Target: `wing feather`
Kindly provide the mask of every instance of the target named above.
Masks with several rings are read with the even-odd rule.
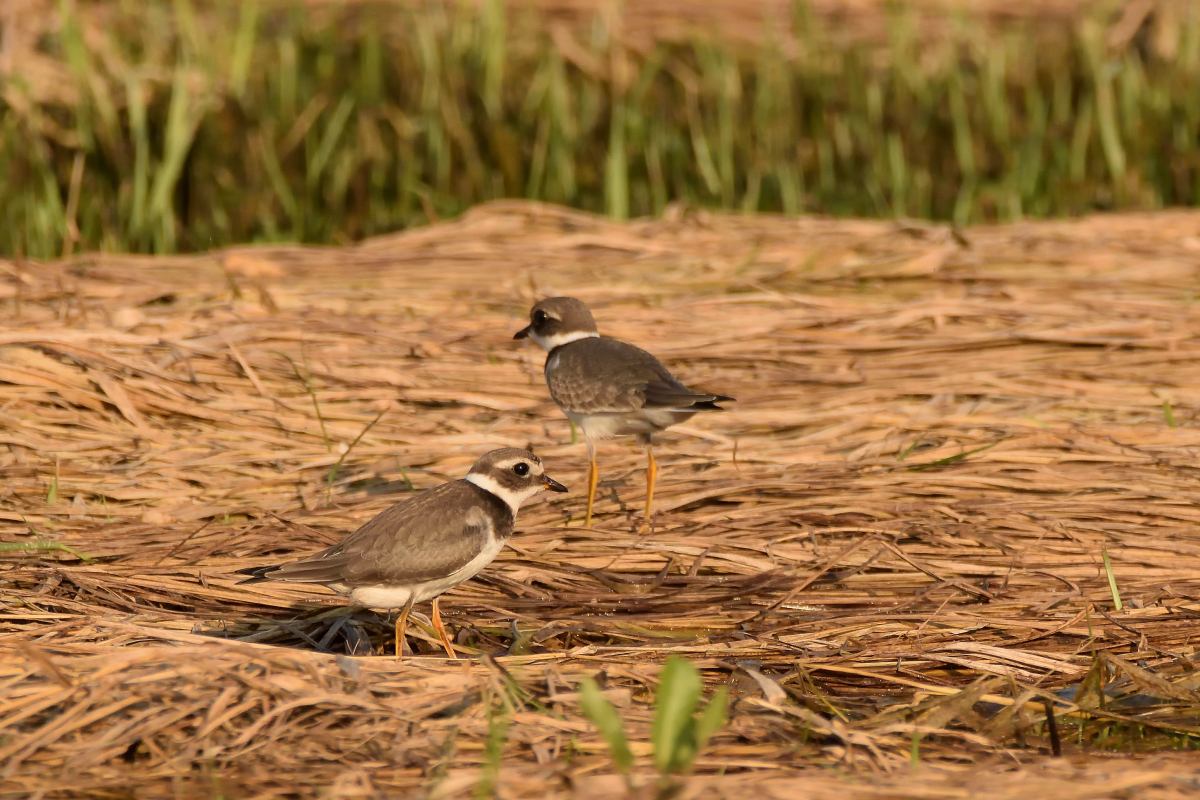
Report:
[[[704,410],[721,410],[715,403],[732,398],[692,390],[680,382],[650,353],[629,343],[606,337],[598,337],[578,340],[555,350],[548,356],[546,374],[548,387],[555,402],[567,412],[585,414],[628,413],[644,409],[688,412]]]
[[[416,583],[445,577],[468,563],[487,544],[491,522],[497,519],[495,535],[506,538],[512,529],[512,515],[502,502],[470,483],[458,480],[432,488],[388,508],[356,530],[341,542],[311,557],[275,567],[253,571],[254,578],[306,583],[337,584],[349,587]]]

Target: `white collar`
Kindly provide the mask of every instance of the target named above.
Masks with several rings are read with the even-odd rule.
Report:
[[[524,493],[511,491],[502,486],[492,477],[483,473],[473,472],[466,476],[465,480],[475,485],[502,500],[510,509],[515,518],[521,503],[537,492],[540,487],[534,486]]]
[[[544,337],[536,333],[530,333],[530,337],[540,346],[545,350],[549,351],[561,346],[577,341],[588,338],[599,338],[599,333],[594,331],[575,331],[557,334],[548,337]]]

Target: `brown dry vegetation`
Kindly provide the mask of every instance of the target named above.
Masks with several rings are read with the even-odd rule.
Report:
[[[244,249],[188,258],[93,256],[55,264],[0,262],[0,515],[10,551],[0,554],[0,781],[14,795],[186,796],[375,795],[425,788],[437,797],[469,795],[482,780],[489,726],[512,703],[497,791],[501,797],[612,796],[621,790],[602,742],[578,710],[578,681],[602,671],[640,754],[646,754],[652,694],[665,655],[683,653],[735,693],[730,722],[702,755],[684,796],[839,797],[1194,797],[1200,778],[1192,735],[1200,731],[1200,685],[1193,664],[1200,627],[1199,330],[1200,214],[1185,212],[950,231],[893,223],[680,214],[626,225],[544,206],[496,203],[456,221],[340,249]],[[698,417],[664,444],[655,530],[638,534],[641,455],[625,441],[604,446],[599,525],[583,531],[579,491],[529,506],[511,548],[480,578],[446,596],[447,619],[465,650],[496,656],[447,662],[424,631],[412,660],[344,655],[355,647],[388,642],[386,621],[367,611],[348,616],[317,589],[234,585],[234,570],[322,547],[415,487],[460,475],[479,452],[498,445],[532,445],[564,483],[583,485],[584,452],[545,393],[538,352],[509,340],[535,295],[570,291],[592,304],[605,331],[649,345],[691,383],[739,397],[731,413]],[[1065,756],[1049,755],[1044,700],[1053,701]],[[1117,611],[1102,562],[1107,550],[1125,607]],[[637,781],[653,784],[645,757]]]
[[[991,29],[1019,23],[1037,22],[1030,34],[1065,28],[1096,11],[1111,13],[1114,22],[1109,38],[1113,43],[1131,35],[1148,19],[1153,27],[1177,23],[1181,5],[1174,0],[1132,0],[1118,5],[1101,0],[908,0],[900,5],[890,0],[709,0],[682,4],[676,0],[641,0],[635,3],[619,3],[608,0],[503,0],[502,5],[513,12],[532,11],[548,23],[586,28],[592,25],[598,13],[617,23],[615,34],[631,45],[649,47],[664,41],[683,40],[698,33],[716,34],[728,41],[759,47],[767,40],[783,39],[788,45],[796,18],[822,19],[831,34],[849,41],[883,43],[895,37],[895,19],[908,13],[918,36],[929,41],[939,40],[963,25],[983,26]],[[345,6],[347,0],[304,0],[307,7],[316,13]],[[440,0],[383,0],[407,7],[440,8]],[[381,5],[380,0],[354,0],[359,6]],[[473,0],[482,6],[488,0]]]
[[[1115,25],[1110,31],[1113,41],[1129,35],[1149,17],[1175,19],[1180,7],[1172,0],[1135,0],[1118,5],[1099,0],[912,0],[899,4],[886,0],[710,0],[683,4],[672,0],[642,0],[636,3],[617,4],[604,0],[505,0],[509,9],[530,9],[551,20],[575,25],[588,22],[599,11],[620,20],[619,33],[630,44],[650,46],[657,42],[685,39],[698,31],[717,32],[726,40],[761,47],[764,41],[782,38],[790,46],[791,26],[798,17],[824,20],[831,34],[849,41],[886,42],[895,37],[895,19],[905,13],[912,16],[916,35],[927,41],[937,41],[965,24],[993,28],[1037,21],[1031,35],[1060,30],[1097,11],[1113,12]],[[329,5],[331,0],[308,0],[314,9]],[[412,0],[412,5],[420,5],[422,0]]]

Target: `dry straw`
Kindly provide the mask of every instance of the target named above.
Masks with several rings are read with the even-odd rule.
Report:
[[[189,258],[82,257],[66,263],[0,263],[0,515],[5,533],[0,565],[0,782],[15,795],[192,796],[372,795],[427,788],[436,796],[464,796],[490,775],[500,796],[613,796],[624,784],[578,704],[579,681],[597,673],[630,732],[637,786],[652,787],[649,703],[665,656],[681,653],[733,693],[729,722],[700,756],[685,796],[864,797],[1192,796],[1196,783],[1195,748],[1200,726],[1200,687],[1194,667],[1200,623],[1200,490],[1198,484],[1200,214],[1182,212],[970,229],[961,237],[932,226],[696,214],[677,209],[661,221],[620,224],[548,206],[486,205],[459,220],[342,249],[248,248]],[[235,569],[320,548],[415,488],[461,474],[479,452],[497,445],[532,445],[565,483],[582,486],[585,458],[542,385],[539,354],[509,341],[534,296],[571,291],[591,303],[605,331],[648,344],[689,383],[739,397],[733,412],[694,420],[664,445],[655,531],[637,534],[641,453],[625,442],[604,446],[599,527],[581,530],[579,492],[529,507],[512,546],[486,574],[447,596],[448,619],[463,646],[496,658],[446,663],[429,637],[412,661],[346,656],[388,639],[386,622],[368,611],[349,615],[316,589],[234,585]],[[1052,758],[1045,709],[1052,709],[1063,758]]]

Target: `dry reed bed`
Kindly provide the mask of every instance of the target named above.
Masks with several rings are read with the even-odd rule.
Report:
[[[651,696],[663,657],[681,652],[736,692],[731,721],[700,760],[688,796],[728,796],[752,784],[765,796],[968,797],[985,787],[995,796],[1186,796],[1197,788],[1194,755],[1112,759],[1084,746],[1107,724],[1131,747],[1183,746],[1200,728],[1200,686],[1193,665],[1200,626],[1200,499],[1196,408],[1200,405],[1200,214],[1183,212],[973,229],[960,238],[937,226],[676,213],[661,221],[619,224],[556,208],[516,203],[483,206],[460,220],[340,249],[249,248],[183,259],[91,256],[60,264],[0,263],[0,468],[0,516],[10,552],[0,553],[0,776],[14,794],[84,788],[96,794],[276,796],[297,789],[349,796],[433,786],[442,797],[466,794],[479,782],[492,711],[522,686],[503,752],[501,796],[612,795],[620,784],[574,696],[579,678],[602,671],[637,744],[648,741]],[[451,593],[446,605],[461,642],[497,658],[447,663],[427,638],[411,662],[345,656],[386,639],[386,622],[367,611],[347,616],[316,589],[234,585],[233,570],[325,545],[415,487],[460,475],[479,452],[497,445],[532,445],[569,486],[583,485],[583,450],[545,394],[538,352],[510,341],[532,297],[565,291],[585,298],[607,332],[648,344],[691,383],[738,396],[733,412],[695,419],[664,445],[655,530],[638,533],[641,455],[627,442],[603,446],[599,526],[583,531],[579,491],[528,508],[512,547],[483,577]],[[1068,758],[1048,759],[1042,699],[1054,699]],[[1107,550],[1125,606],[1116,611],[1101,559]],[[924,767],[908,769],[915,731]]]
[[[456,215],[482,200],[520,195],[624,217],[661,214],[670,198],[710,208],[952,219],[957,223],[1197,204],[1199,157],[1187,132],[1199,118],[1200,6],[1171,0],[1112,3],[1105,0],[927,0],[900,4],[885,0],[722,0],[694,3],[527,0],[456,2],[421,0],[267,0],[245,3],[182,0],[145,7],[127,0],[6,0],[0,14],[0,173],[10,177],[0,198],[0,252],[46,258],[97,249],[165,253],[205,250],[244,241],[347,242]]]
[[[924,41],[935,41],[956,31],[970,14],[970,24],[997,28],[1030,22],[1030,34],[1058,33],[1080,18],[1101,9],[1113,15],[1112,39],[1119,41],[1133,35],[1149,19],[1153,29],[1177,19],[1178,8],[1169,0],[1140,0],[1119,6],[1107,6],[1097,0],[916,0],[897,6],[882,0],[715,0],[702,3],[674,3],[669,0],[648,0],[620,5],[603,0],[506,0],[509,9],[530,9],[549,20],[577,25],[589,22],[598,13],[607,13],[620,20],[620,36],[634,46],[651,47],[655,42],[684,40],[698,32],[718,31],[725,40],[759,46],[768,38],[788,48],[794,46],[792,27],[798,19],[820,20],[828,25],[832,35],[848,40],[882,44],[895,38],[895,20],[900,10],[912,16],[914,32]],[[308,0],[314,9],[330,5],[330,0]],[[412,5],[430,5],[422,0],[413,0]]]
[[[887,0],[809,0],[802,7],[791,0],[722,0],[684,4],[655,0],[620,5],[604,0],[505,0],[502,7],[517,15],[531,14],[553,28],[566,57],[581,68],[604,69],[573,36],[593,29],[598,15],[614,28],[611,33],[633,49],[651,49],[656,43],[683,41],[717,32],[724,41],[760,47],[766,36],[789,52],[795,47],[793,28],[799,11],[826,26],[830,34],[851,42],[886,43],[895,36],[896,13]],[[9,0],[0,10],[6,36],[0,51],[0,74],[20,73],[22,80],[3,96],[17,111],[30,112],[30,100],[68,107],[80,105],[80,87],[68,64],[44,54],[38,41],[57,32],[61,7],[50,0]],[[997,28],[1035,21],[1029,35],[1059,36],[1072,24],[1098,10],[1110,10],[1101,0],[921,0],[904,5],[917,37],[933,42],[955,32],[969,16],[970,24]],[[1121,47],[1146,25],[1156,45],[1161,29],[1179,24],[1179,10],[1173,0],[1137,0],[1113,15],[1107,41]],[[73,10],[89,23],[81,31],[103,71],[122,75],[129,67],[102,35],[118,11],[112,3],[92,3]],[[441,11],[447,4],[436,0],[275,0],[259,3],[266,12],[303,5],[305,13],[343,15],[348,6],[366,10],[393,6]],[[220,5],[200,0],[195,24],[205,24],[205,12]],[[116,92],[107,102],[121,108],[128,98]],[[140,77],[169,83],[170,75],[149,74]],[[396,25],[408,24],[406,19],[397,15]],[[198,75],[196,89],[207,89]]]

